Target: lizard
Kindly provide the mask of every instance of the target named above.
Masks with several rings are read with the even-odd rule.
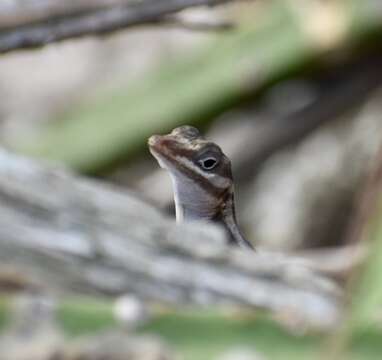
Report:
[[[229,243],[240,247],[253,249],[252,245],[242,234],[238,226],[235,213],[234,190],[234,184],[231,167],[231,162],[218,145],[204,138],[195,127],[186,125],[175,128],[171,133],[164,135],[152,135],[148,140],[148,146],[151,153],[156,159],[161,167],[168,171],[172,181],[174,194],[176,222],[199,220],[214,222],[223,227],[227,235]]]

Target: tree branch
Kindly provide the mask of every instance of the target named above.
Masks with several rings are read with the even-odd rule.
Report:
[[[333,283],[309,268],[309,262],[273,254],[257,254],[227,247],[219,230],[206,224],[176,226],[157,211],[128,192],[123,193],[93,181],[75,177],[59,169],[46,168],[0,150],[0,263],[8,269],[17,269],[52,291],[116,295],[128,292],[134,293],[143,298],[174,303],[211,304],[221,303],[260,307],[283,313],[292,313],[316,326],[332,326],[336,320],[341,292]]]
[[[63,17],[70,15],[74,15],[96,10],[103,9],[115,5],[125,5],[134,2],[134,0],[67,0],[63,1],[53,0],[30,0],[28,1],[12,1],[0,2],[0,29],[4,29],[12,27],[17,27],[27,25],[36,22],[46,21],[49,19]]]
[[[5,53],[16,49],[41,47],[46,44],[87,35],[97,35],[109,33],[132,26],[152,23],[156,23],[167,16],[188,8],[199,6],[214,6],[226,3],[233,0],[143,0],[139,1],[115,0],[97,0],[95,4],[89,5],[89,1],[81,0],[79,4],[71,1],[66,7],[60,6],[53,0],[45,0],[41,7],[35,8],[29,16],[24,12],[11,11],[7,21],[7,16],[0,15],[0,47],[0,53]]]

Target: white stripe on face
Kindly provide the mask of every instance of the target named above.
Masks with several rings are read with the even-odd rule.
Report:
[[[182,163],[185,167],[198,174],[205,178],[217,188],[220,189],[225,189],[231,185],[231,179],[222,176],[212,172],[208,172],[204,171],[197,165],[186,157],[177,157],[178,161]]]

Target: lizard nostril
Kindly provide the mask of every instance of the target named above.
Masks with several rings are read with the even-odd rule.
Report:
[[[159,141],[160,143],[161,136],[159,135],[152,135],[148,140],[148,144],[150,147],[154,147],[154,146],[158,145]]]
[[[164,152],[168,152],[168,149],[172,147],[172,143],[173,143],[172,139],[169,138],[168,135],[152,135],[148,140],[148,145],[150,149],[156,152],[162,153]]]

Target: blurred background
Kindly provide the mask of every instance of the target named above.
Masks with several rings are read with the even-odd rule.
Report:
[[[381,190],[382,144],[382,3],[378,0],[345,0],[203,1],[159,17],[147,17],[117,32],[97,29],[103,20],[94,16],[91,29],[71,33],[68,29],[84,14],[111,9],[122,15],[122,6],[141,4],[154,8],[162,1],[100,1],[8,0],[0,2],[0,146],[12,152],[67,168],[126,190],[170,216],[174,216],[172,188],[168,177],[148,152],[146,142],[149,135],[167,133],[178,125],[195,125],[210,139],[219,144],[233,162],[238,220],[246,236],[261,251],[283,253],[308,259],[340,287],[347,288],[355,269],[364,269],[368,280],[361,293],[375,290],[370,310],[376,329],[361,335],[355,348],[343,358],[379,358],[378,338],[381,328],[381,290],[375,288],[382,262],[375,261],[369,273],[367,256],[381,239],[382,231],[371,238],[369,230],[371,220],[378,219],[378,197]],[[33,346],[22,353],[18,344],[10,346],[9,328],[3,338],[5,359],[218,359],[226,360],[257,359],[313,358],[318,334],[299,334],[299,325],[275,333],[268,323],[257,325],[248,320],[252,315],[220,315],[196,312],[183,318],[170,310],[159,310],[167,315],[137,331],[156,335],[148,340],[137,335],[111,335],[88,346],[87,357],[80,357],[81,340],[76,340],[81,326],[70,324],[79,317],[87,334],[112,323],[109,306],[103,302],[89,306],[84,302],[63,306],[60,313],[74,342],[65,355],[51,352],[59,337],[54,330],[48,331],[50,348],[28,358]],[[41,306],[39,298],[22,302],[21,307],[32,306],[37,319],[52,316],[49,306]],[[140,345],[124,355],[99,355],[99,349],[121,347],[129,342]],[[282,344],[278,353],[264,345],[261,352],[256,345],[256,335],[265,344],[270,343]],[[136,299],[128,298],[126,307],[144,312]],[[6,299],[10,290],[5,286],[3,292]],[[293,350],[287,358],[284,347]],[[328,345],[334,358],[338,352]],[[103,315],[94,321],[94,314]]]

